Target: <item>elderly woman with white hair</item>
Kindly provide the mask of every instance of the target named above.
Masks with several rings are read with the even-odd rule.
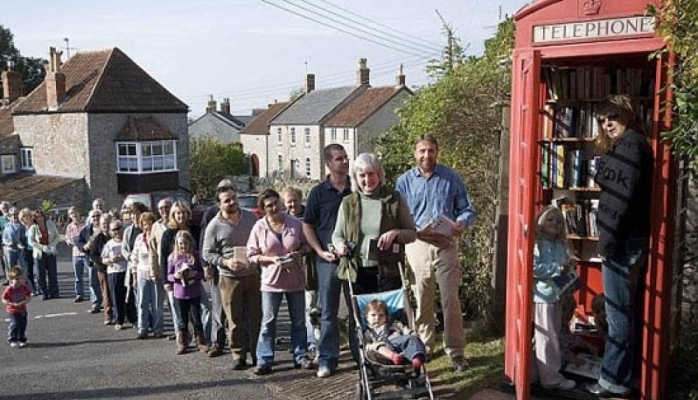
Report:
[[[345,197],[341,204],[332,240],[338,255],[348,260],[348,269],[344,269],[340,274],[354,282],[355,293],[369,293],[400,288],[402,284],[395,260],[388,260],[389,256],[380,256],[390,253],[396,243],[403,245],[414,241],[417,235],[414,223],[404,198],[397,192],[385,186],[385,172],[380,162],[373,153],[361,153],[352,164],[351,177],[353,193]]]
[[[397,264],[404,254],[404,244],[414,242],[417,236],[415,225],[405,199],[396,191],[386,186],[384,168],[376,156],[370,153],[362,153],[354,160],[351,170],[352,193],[342,199],[332,240],[336,252],[341,258],[337,273],[339,278],[352,281],[355,295],[397,289],[403,286]],[[358,345],[354,333],[353,318],[349,318],[352,356],[358,362]]]

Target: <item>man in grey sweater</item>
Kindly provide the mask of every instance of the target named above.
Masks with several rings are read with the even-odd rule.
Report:
[[[219,284],[223,308],[228,323],[230,347],[234,361],[233,369],[240,370],[248,366],[246,359],[247,353],[251,353],[252,365],[256,365],[256,347],[261,324],[261,299],[259,270],[256,265],[248,263],[245,256],[248,237],[257,219],[251,212],[241,209],[237,201],[237,192],[233,186],[222,186],[217,189],[216,200],[220,210],[208,225],[205,232],[202,253],[206,263],[217,268],[220,277]],[[246,343],[246,336],[250,341]],[[249,328],[248,334],[244,331]]]

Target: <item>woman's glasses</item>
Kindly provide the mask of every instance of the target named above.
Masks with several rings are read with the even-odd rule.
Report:
[[[605,124],[609,121],[617,121],[619,117],[619,113],[609,113],[608,115],[604,116],[597,116],[597,121],[602,124]]]

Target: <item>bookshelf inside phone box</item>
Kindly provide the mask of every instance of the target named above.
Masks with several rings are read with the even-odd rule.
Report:
[[[658,8],[660,1],[627,0],[623,1],[539,0],[519,10],[514,17],[516,28],[515,47],[512,60],[512,82],[508,209],[507,310],[505,352],[505,375],[514,383],[518,400],[527,399],[529,395],[532,310],[532,257],[536,214],[543,207],[555,202],[564,213],[570,250],[578,258],[577,269],[582,285],[575,295],[578,302],[577,312],[582,317],[590,316],[592,299],[603,291],[602,268],[596,249],[598,242],[596,211],[601,191],[593,180],[601,156],[594,142],[599,133],[596,120],[598,109],[609,94],[630,94],[637,113],[647,129],[654,159],[652,186],[650,248],[640,294],[636,304],[642,308],[640,348],[638,352],[640,399],[662,399],[666,393],[667,369],[672,350],[678,342],[677,310],[680,309],[682,252],[678,251],[685,213],[677,208],[685,206],[685,174],[679,174],[679,163],[672,157],[668,142],[662,140],[662,132],[671,129],[671,109],[662,103],[674,101],[671,90],[663,90],[671,78],[670,70],[675,66],[675,59],[662,39],[656,33],[654,17],[645,13],[649,2]]]
[[[655,86],[655,66],[644,54],[609,60],[603,57],[578,57],[569,59],[545,61],[541,66],[539,80],[540,84],[539,133],[538,144],[541,156],[537,175],[540,182],[539,206],[554,204],[563,212],[570,251],[578,260],[577,269],[584,286],[574,294],[578,304],[576,314],[582,321],[592,314],[591,303],[595,295],[603,292],[600,266],[601,261],[597,254],[598,230],[596,219],[600,189],[593,179],[602,155],[594,143],[600,131],[596,118],[600,106],[607,96],[617,93],[627,93],[633,98],[636,113],[646,127],[651,127]]]

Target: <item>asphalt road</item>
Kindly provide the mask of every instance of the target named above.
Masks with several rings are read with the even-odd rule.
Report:
[[[73,303],[72,270],[66,249],[62,250],[58,266],[61,298],[45,301],[38,297],[29,304],[28,345],[24,348],[12,348],[3,340],[0,344],[0,399],[25,400],[50,399],[239,399],[287,399],[275,387],[255,377],[250,371],[236,371],[232,369],[232,359],[229,354],[211,359],[204,354],[192,350],[186,355],[176,356],[174,342],[163,339],[136,340],[136,332],[133,328],[117,331],[111,326],[103,326],[103,314],[88,314],[89,302]],[[292,365],[286,351],[277,351],[277,362],[285,369]],[[6,333],[9,322],[4,311],[0,320],[0,328]],[[312,371],[304,371],[308,381],[318,379],[312,377]],[[283,374],[282,370],[271,376]]]

